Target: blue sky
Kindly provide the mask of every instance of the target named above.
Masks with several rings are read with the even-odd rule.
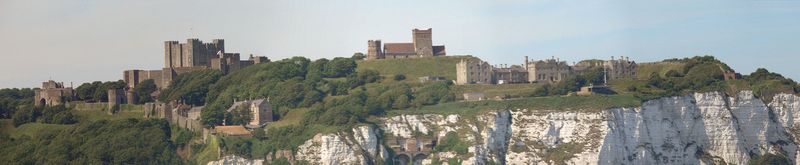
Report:
[[[747,74],[761,67],[800,80],[797,63],[800,59],[800,1],[787,0],[727,1],[441,1],[317,1],[302,0],[280,1],[160,1],[153,0],[135,1],[53,1],[1,0],[0,5],[0,77],[0,88],[17,87],[34,87],[51,78],[57,81],[80,83],[97,80],[108,81],[120,79],[124,69],[160,69],[163,65],[163,41],[196,38],[207,41],[217,38],[226,39],[226,51],[269,56],[272,60],[296,56],[305,56],[313,59],[346,56],[365,51],[367,39],[381,39],[385,42],[406,42],[411,40],[410,31],[414,28],[433,28],[434,44],[446,44],[448,54],[468,54],[478,56],[494,64],[520,64],[525,55],[535,60],[555,56],[571,63],[584,59],[607,59],[611,56],[627,56],[639,62],[657,61],[668,58],[680,58],[698,55],[713,55],[732,66],[736,71]]]

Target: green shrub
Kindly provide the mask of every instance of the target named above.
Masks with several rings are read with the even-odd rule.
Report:
[[[458,133],[454,132],[448,132],[442,139],[439,143],[439,144],[435,146],[434,150],[438,152],[442,152],[451,151],[456,153],[460,155],[465,155],[468,151],[469,144],[465,142],[464,142],[458,137]]]

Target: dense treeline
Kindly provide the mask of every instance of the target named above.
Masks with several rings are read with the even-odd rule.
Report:
[[[0,133],[0,154],[0,160],[6,164],[183,164],[182,160],[175,154],[175,147],[170,140],[170,127],[166,121],[152,119],[148,120],[129,119],[113,121],[104,120],[79,124],[59,131],[39,132],[35,137],[23,136],[16,138],[12,138],[8,135]]]
[[[33,89],[27,88],[17,89],[19,88],[12,88],[8,89],[0,89],[0,119],[4,119],[9,118],[14,114],[16,110],[25,105],[32,105],[33,103],[35,93],[34,93]]]
[[[203,71],[198,71],[182,74],[173,79],[168,88],[161,91],[158,100],[162,102],[167,102],[173,100],[180,100],[187,104],[196,105],[205,105],[205,98],[209,90],[209,87],[222,77],[222,72],[218,70],[205,70]]]
[[[108,81],[106,82],[96,81],[89,83],[84,83],[79,86],[75,89],[76,95],[78,99],[87,102],[108,102],[108,90],[113,89],[121,89],[125,88],[126,84],[122,79],[117,81]]]
[[[30,105],[26,105],[21,107],[14,113],[12,121],[14,126],[19,126],[26,123],[33,122],[37,122],[49,124],[73,124],[78,122],[78,121],[75,115],[63,105],[54,106],[34,107]]]

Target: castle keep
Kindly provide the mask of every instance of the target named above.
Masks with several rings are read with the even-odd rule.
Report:
[[[137,84],[150,79],[154,80],[158,88],[164,88],[178,75],[189,72],[210,69],[219,70],[226,74],[233,71],[255,64],[269,62],[268,58],[261,56],[253,56],[252,54],[248,60],[241,60],[239,53],[226,53],[224,39],[215,39],[210,43],[204,43],[198,39],[187,39],[186,43],[180,43],[177,41],[165,41],[164,46],[164,67],[159,70],[127,70],[123,72],[123,80],[126,82],[129,89],[133,89]]]
[[[444,45],[434,46],[432,42],[432,29],[430,28],[426,30],[414,29],[412,31],[412,43],[386,43],[382,45],[381,40],[368,40],[367,57],[368,60],[383,59],[409,58],[439,56],[445,56],[446,54]]]

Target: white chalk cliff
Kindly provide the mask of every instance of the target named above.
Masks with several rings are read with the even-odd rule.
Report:
[[[457,115],[402,115],[383,118],[378,126],[366,126],[356,127],[352,131],[333,134],[319,135],[303,144],[295,154],[296,160],[304,160],[314,164],[370,164],[369,162],[391,160],[388,147],[381,137],[413,138],[421,135],[441,139],[448,131],[458,132],[462,141],[470,145],[467,154],[457,154],[453,152],[430,152],[421,162],[425,164],[457,159],[463,164],[545,164],[556,163],[579,164],[711,164],[717,162],[745,164],[755,155],[770,153],[786,155],[794,164],[798,158],[798,143],[800,132],[800,97],[788,94],[777,94],[768,105],[757,98],[748,90],[731,97],[720,92],[698,93],[688,96],[663,98],[645,102],[641,107],[594,110],[500,110],[470,117]]]

